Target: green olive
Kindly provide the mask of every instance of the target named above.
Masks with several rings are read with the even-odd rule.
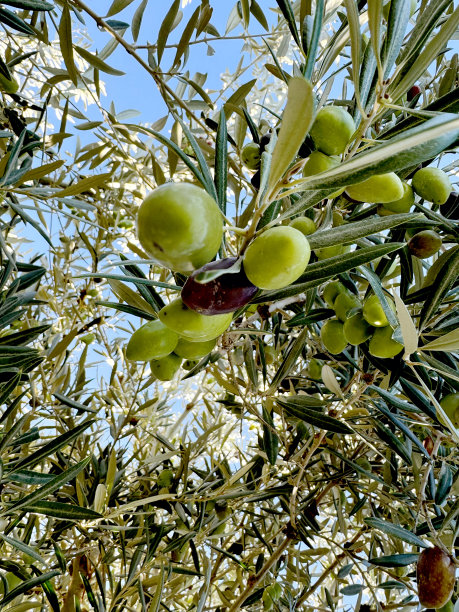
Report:
[[[381,358],[394,358],[403,348],[404,345],[392,339],[393,331],[391,325],[375,329],[369,343],[369,351],[371,355]]]
[[[182,360],[182,358],[172,352],[171,354],[164,357],[160,359],[150,361],[150,368],[152,373],[158,380],[163,381],[168,381],[172,380],[174,376],[180,367]]]
[[[308,374],[311,379],[316,380],[321,380],[322,376],[321,372],[322,370],[323,362],[314,358],[310,360],[308,368]]]
[[[319,151],[328,155],[339,155],[344,152],[348,143],[355,130],[355,126],[353,118],[344,108],[336,106],[327,106],[318,111],[310,131],[310,135],[316,147]]]
[[[0,72],[0,90],[6,93],[12,94],[17,92],[19,88],[19,84],[13,76],[9,79]]]
[[[350,245],[345,245],[347,246],[341,244],[325,247],[315,249],[314,252],[318,260],[323,260],[340,255],[350,250]]]
[[[335,155],[329,156],[319,151],[312,151],[306,163],[303,168],[303,176],[306,177],[318,174],[326,171],[335,167],[339,165],[340,161],[340,157]]]
[[[253,240],[246,250],[243,263],[245,272],[251,283],[262,289],[280,289],[294,282],[303,272],[309,261],[311,251],[306,237],[298,230],[290,226],[278,226],[269,229]]]
[[[343,331],[347,342],[353,345],[358,345],[369,339],[375,329],[366,322],[361,312],[356,314],[348,318],[344,323]]]
[[[323,298],[328,305],[332,308],[334,307],[334,302],[339,294],[348,292],[343,284],[339,281],[330,281],[325,287],[323,291]]]
[[[451,393],[443,397],[440,402],[440,405],[443,409],[455,427],[459,429],[459,392],[454,392],[456,393]],[[439,413],[438,418],[445,426],[446,424]]]
[[[442,245],[442,239],[437,233],[431,230],[424,230],[412,236],[408,243],[408,249],[411,254],[420,259],[425,259],[430,257],[439,251]]]
[[[292,220],[289,224],[289,226],[299,230],[302,234],[306,236],[311,234],[315,232],[317,228],[313,220],[307,217],[301,216],[303,217],[298,217]]]
[[[161,264],[175,271],[187,273],[209,262],[215,255],[220,247],[223,231],[223,219],[215,200],[200,187],[187,183],[166,183],[155,189],[145,198],[138,211],[137,222],[138,239],[141,245],[149,255]]]
[[[340,321],[344,323],[348,316],[349,311],[353,309],[361,307],[361,303],[357,296],[348,292],[340,293],[335,299],[333,308],[334,308],[337,317]]]
[[[447,200],[452,190],[452,186],[449,178],[447,174],[439,168],[431,167],[427,167],[419,170],[414,174],[412,181],[412,187],[417,194],[424,199],[438,205],[444,204]]]
[[[241,160],[245,167],[251,170],[256,170],[260,167],[261,155],[260,146],[253,142],[244,146],[241,153]]]
[[[345,349],[347,342],[343,330],[343,323],[337,319],[331,319],[323,324],[320,333],[322,342],[327,350],[332,354],[339,354]]]
[[[215,339],[204,342],[192,342],[183,338],[179,338],[177,345],[174,350],[174,353],[185,359],[192,360],[197,360],[209,354],[213,349],[216,343]]]
[[[404,192],[401,198],[392,202],[387,202],[384,204],[384,208],[395,213],[408,213],[415,200],[414,196],[414,192],[411,186],[404,181],[402,183]]]
[[[403,182],[395,173],[391,172],[373,176],[360,183],[348,186],[345,191],[352,199],[363,202],[372,203],[380,203],[385,204],[389,202],[393,202],[401,199],[404,194]]]
[[[188,309],[179,297],[159,311],[158,315],[160,319],[167,327],[188,340],[202,342],[211,340],[220,336],[229,326],[232,320],[232,313],[213,315],[203,315],[194,310]]]
[[[158,475],[156,483],[160,488],[165,487],[169,487],[172,485],[174,478],[174,471],[170,469],[163,469]]]
[[[379,298],[374,294],[365,300],[363,307],[363,316],[366,321],[371,325],[375,327],[383,327],[389,325],[389,323]]]
[[[177,344],[179,336],[160,321],[154,320],[145,324],[133,333],[128,343],[126,350],[126,355],[127,359],[135,361],[149,361],[153,359],[159,359],[171,353],[175,348]]]

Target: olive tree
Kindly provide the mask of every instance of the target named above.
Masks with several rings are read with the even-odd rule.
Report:
[[[459,9],[451,0],[388,1],[316,0],[239,1],[228,8],[226,25],[214,18],[218,3],[174,1],[165,6],[146,0],[86,3],[81,0],[3,0],[0,7],[1,171],[0,313],[1,609],[70,611],[242,610],[453,610],[458,513],[459,396],[457,290],[459,263],[457,216],[458,56],[454,51]],[[140,95],[154,83],[158,96],[147,120],[117,109],[124,74],[135,72]],[[218,58],[219,74],[190,73],[190,64]],[[237,43],[241,60],[229,70],[224,48]]]

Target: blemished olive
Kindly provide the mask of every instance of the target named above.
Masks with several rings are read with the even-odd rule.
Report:
[[[187,183],[166,183],[152,191],[144,200],[139,209],[137,217],[137,232],[139,241],[144,250],[159,263],[174,271],[185,273],[190,272],[210,261],[216,255],[221,243],[223,231],[223,218],[215,200],[200,187]]]
[[[408,243],[408,249],[411,254],[420,259],[425,259],[430,257],[439,251],[442,245],[442,239],[437,233],[431,230],[424,230],[411,237]]]
[[[421,605],[425,607],[438,609],[445,605],[450,599],[453,592],[455,580],[455,564],[449,555],[437,546],[422,550],[420,554],[417,563],[417,578],[418,594]]]

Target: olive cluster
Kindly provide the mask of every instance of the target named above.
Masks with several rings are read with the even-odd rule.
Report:
[[[375,294],[370,295],[362,304],[359,298],[351,292],[339,281],[332,281],[324,288],[323,297],[326,303],[335,311],[336,317],[325,322],[321,329],[321,340],[326,349],[332,354],[340,354],[348,344],[359,345],[369,340],[368,349],[373,356],[381,358],[392,358],[399,354],[403,348],[402,344],[392,339],[393,330],[389,322],[379,299]],[[395,309],[393,302],[389,299],[389,304],[394,311]]]

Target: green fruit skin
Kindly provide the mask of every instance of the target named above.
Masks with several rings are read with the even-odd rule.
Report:
[[[440,402],[440,405],[446,413],[449,418],[455,427],[459,429],[459,392],[451,393],[443,397]],[[438,415],[439,421],[446,425],[446,423],[442,420],[441,415]]]
[[[412,179],[412,187],[417,194],[424,199],[438,205],[444,204],[447,200],[452,190],[452,186],[448,175],[440,169],[433,167],[427,167],[419,170],[415,173]]]
[[[214,348],[216,343],[215,339],[203,342],[191,342],[183,338],[179,338],[177,345],[174,350],[175,354],[185,359],[192,360],[197,360],[209,354]]]
[[[129,341],[126,350],[126,355],[127,359],[135,361],[149,361],[153,359],[159,359],[164,357],[171,353],[175,348],[179,338],[178,334],[173,331],[166,326],[159,320],[155,320],[147,323],[134,332]]]
[[[450,601],[440,608],[437,608],[437,612],[454,612],[454,605],[452,601],[450,599]]]
[[[312,151],[306,163],[303,168],[303,176],[306,177],[318,174],[326,171],[339,165],[340,161],[340,157],[335,155],[329,156],[319,151]]]
[[[308,240],[299,230],[289,226],[277,226],[266,231],[258,237],[248,246],[244,258],[244,270],[249,280],[256,286],[262,289],[280,289],[294,282],[304,271],[309,261],[311,252]]]
[[[325,260],[335,256],[342,255],[350,250],[350,246],[340,245],[334,245],[332,246],[315,249],[314,252],[318,260]]]
[[[336,298],[333,306],[337,317],[340,321],[344,323],[348,317],[348,312],[355,308],[361,307],[360,300],[354,295],[346,292],[339,294]]]
[[[339,294],[348,292],[343,284],[339,281],[332,281],[325,286],[323,293],[323,298],[329,307],[334,308],[334,303]]]
[[[232,320],[232,313],[210,316],[201,314],[186,307],[179,297],[168,305],[161,309],[158,314],[159,318],[167,327],[188,340],[202,342],[212,340],[220,336],[229,326]]]
[[[348,186],[345,191],[352,199],[363,202],[372,203],[380,203],[384,204],[400,200],[404,194],[403,182],[394,172],[382,174],[373,176],[360,183]]]
[[[396,214],[396,213],[388,209],[382,204],[378,204],[377,209],[377,214],[382,217],[384,216],[388,216]]]
[[[163,381],[168,381],[172,380],[174,376],[180,367],[182,360],[182,358],[172,353],[158,360],[154,360],[150,361],[150,368],[152,373],[158,380]]]
[[[312,127],[310,131],[310,135],[316,147],[319,151],[328,155],[339,155],[344,152],[351,137],[355,130],[355,125],[351,115],[341,107],[332,106],[328,106],[321,109],[317,114]]]
[[[316,359],[314,358],[310,360],[308,370],[308,374],[311,379],[316,380],[321,380],[322,376],[321,374],[322,368],[323,363]]]
[[[211,261],[220,247],[223,233],[223,219],[216,202],[200,187],[186,183],[167,183],[157,188],[145,198],[139,209],[137,217],[137,232],[140,243],[145,251],[159,263],[177,272],[187,273]]]
[[[290,221],[289,226],[294,228],[301,232],[305,236],[309,235],[315,232],[317,228],[313,220],[307,217],[298,217]]]
[[[330,354],[338,354],[342,352],[347,345],[347,342],[343,330],[343,323],[336,319],[332,319],[324,323],[321,329],[321,333],[320,333],[322,342]]]
[[[374,328],[366,322],[361,313],[357,313],[345,320],[343,329],[344,335],[348,343],[354,345],[358,345],[366,341],[372,335]]]
[[[430,257],[439,251],[442,245],[442,239],[437,233],[431,230],[424,230],[412,236],[408,243],[408,249],[410,253],[420,259],[425,259]]]
[[[401,198],[392,202],[387,202],[384,204],[384,208],[394,213],[407,213],[413,205],[415,200],[414,192],[411,186],[407,183],[403,181],[402,183],[404,192]]]
[[[384,327],[389,325],[386,315],[380,302],[378,297],[374,293],[364,302],[363,309],[363,316],[366,321],[371,325],[375,327]]]
[[[157,484],[160,488],[165,487],[169,487],[172,485],[174,478],[174,471],[170,469],[163,469],[159,474],[157,478]]]
[[[241,154],[241,160],[244,166],[251,170],[257,170],[260,166],[261,157],[260,146],[255,143],[249,143],[243,147]]]
[[[371,355],[381,358],[393,358],[404,348],[402,344],[393,340],[392,335],[393,332],[392,327],[388,326],[377,328],[375,329],[369,343],[369,351]]]
[[[11,94],[17,92],[19,88],[19,84],[14,78],[10,79],[8,79],[2,74],[0,74],[0,90],[5,91],[3,92]]]

